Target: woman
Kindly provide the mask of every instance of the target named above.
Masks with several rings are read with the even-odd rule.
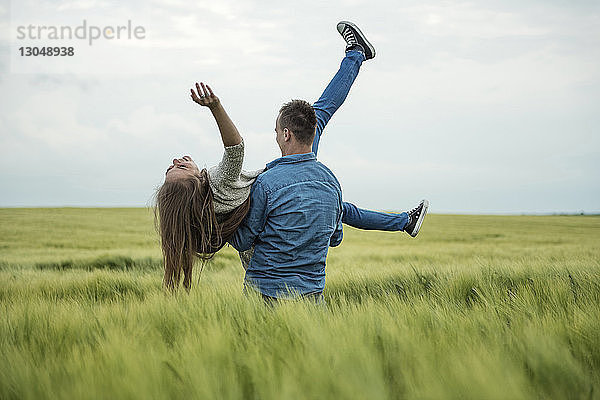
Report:
[[[209,109],[217,123],[225,150],[221,163],[214,168],[200,170],[189,155],[173,160],[173,164],[167,169],[164,183],[157,192],[157,205],[164,264],[164,285],[171,290],[177,289],[183,271],[183,284],[186,290],[190,290],[193,264],[196,256],[205,262],[221,249],[243,220],[249,208],[249,196],[252,183],[262,170],[249,172],[242,170],[244,151],[243,139],[224,109],[219,99],[208,85],[196,83],[196,91],[191,88],[191,97],[194,102]],[[374,57],[376,51],[356,26],[348,22],[340,22],[337,29],[347,42],[346,53],[339,69],[317,102],[313,104],[316,116],[316,125],[313,152],[317,154],[320,137],[327,123],[345,99],[363,61]],[[410,211],[397,214],[377,212],[361,209],[350,203],[343,203],[343,223],[361,229],[395,231],[405,231],[414,237],[418,233],[429,204],[425,200]],[[239,254],[245,267],[252,252]]]

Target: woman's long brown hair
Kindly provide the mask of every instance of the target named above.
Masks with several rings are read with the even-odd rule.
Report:
[[[178,288],[183,271],[183,286],[188,292],[191,287],[193,266],[196,258],[200,259],[203,267],[206,262],[211,259],[216,252],[221,249],[236,230],[248,212],[250,203],[249,198],[239,206],[227,214],[216,214],[213,205],[213,193],[209,185],[207,170],[203,169],[200,174],[162,183],[156,194],[156,201],[154,210],[155,220],[161,239],[164,269],[163,285],[169,290],[174,291]]]

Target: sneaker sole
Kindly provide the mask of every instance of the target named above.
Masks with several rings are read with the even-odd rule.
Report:
[[[424,201],[423,199],[423,206],[421,214],[418,219],[416,224],[415,227],[411,233],[409,233],[411,237],[416,237],[419,232],[421,226],[423,222],[424,218],[428,211],[429,205],[429,201],[425,199]]]
[[[336,29],[341,24],[346,24],[348,25],[357,31],[368,47],[372,55],[373,56],[369,58],[374,58],[376,54],[375,49],[371,43],[367,40],[365,35],[362,32],[354,23],[347,21],[341,21],[337,24]],[[341,35],[341,33],[338,28],[338,33],[339,31]]]

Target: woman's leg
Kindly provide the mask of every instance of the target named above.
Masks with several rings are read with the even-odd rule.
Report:
[[[319,141],[325,127],[335,112],[344,102],[355,79],[358,74],[360,67],[365,58],[362,52],[355,50],[351,50],[346,52],[345,56],[341,63],[340,67],[318,100],[313,105],[316,115],[317,121],[316,132],[312,147],[313,153],[316,155],[318,151]]]
[[[362,52],[350,49],[342,61],[339,69],[330,82],[319,99],[313,105],[316,114],[317,122],[316,132],[312,147],[313,153],[317,154],[320,139],[325,127],[333,115],[344,102],[365,58]],[[343,217],[342,222],[353,227],[366,230],[402,231],[408,221],[408,214],[404,212],[398,214],[373,211],[359,208],[351,203],[343,202]]]
[[[342,222],[350,226],[361,229],[366,230],[397,231],[403,231],[408,222],[409,218],[408,213],[404,212],[400,213],[389,213],[367,210],[359,208],[352,203],[344,202],[343,205],[343,211]]]

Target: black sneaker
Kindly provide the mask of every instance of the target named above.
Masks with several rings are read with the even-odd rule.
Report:
[[[418,206],[408,211],[409,219],[407,224],[404,229],[404,231],[413,237],[417,236],[421,226],[424,218],[428,210],[429,206],[429,200],[422,200]]]
[[[374,58],[375,54],[375,50],[371,43],[367,39],[357,26],[351,22],[346,21],[342,21],[337,24],[337,29],[347,43],[346,51],[358,48],[362,50],[365,55],[365,59],[368,60]]]

